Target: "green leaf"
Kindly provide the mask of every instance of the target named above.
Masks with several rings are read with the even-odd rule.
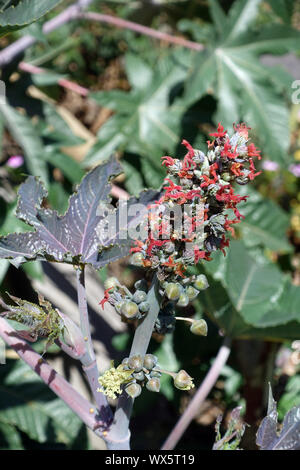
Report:
[[[211,11],[219,18],[214,20],[216,24],[224,23],[224,35],[219,35],[219,26],[216,27],[214,36],[206,50],[197,54],[194,60],[193,65],[185,84],[184,100],[192,104],[201,98],[206,94],[213,94],[218,100],[217,112],[214,117],[216,122],[221,121],[225,127],[230,128],[233,122],[244,121],[253,128],[265,155],[279,163],[284,168],[289,162],[288,149],[290,134],[287,103],[290,96],[291,77],[281,71],[277,74],[272,68],[264,67],[258,57],[265,52],[280,54],[286,52],[297,51],[299,46],[300,33],[287,25],[273,24],[265,25],[258,30],[251,29],[257,13],[260,0],[239,0],[234,3],[226,19],[222,18],[215,2],[211,2]]]
[[[227,18],[221,6],[220,5],[218,0],[209,0],[209,4],[210,14],[214,23],[216,28],[221,35],[224,30],[224,27],[226,23],[227,19]]]
[[[241,211],[245,218],[237,228],[243,233],[243,240],[246,246],[251,247],[261,245],[271,250],[281,253],[288,253],[292,251],[292,247],[289,242],[287,236],[287,231],[290,224],[288,214],[284,211],[273,201],[263,197],[262,195],[250,187],[243,186],[238,188],[237,192],[241,195],[247,195],[251,196],[247,200],[241,207]]]
[[[246,31],[252,24],[256,18],[258,11],[258,7],[262,0],[239,0],[234,2],[229,12],[227,24],[226,23],[224,38],[225,36],[226,44],[232,41]]]
[[[0,103],[0,111],[2,112],[6,125],[16,142],[23,148],[26,158],[26,164],[29,171],[32,175],[40,176],[48,186],[48,178],[47,165],[44,159],[44,148],[41,140],[30,119],[24,116],[8,105],[4,105]]]
[[[8,374],[6,372],[6,367],[2,367],[0,371],[1,382],[0,389],[0,399],[1,403],[0,418],[0,422],[15,427],[21,431],[25,432],[30,438],[40,442],[53,442],[53,440],[70,445],[77,435],[80,429],[82,424],[79,418],[70,410],[68,406],[54,395],[28,366],[24,361],[15,361],[14,365]]]
[[[21,0],[16,6],[12,6],[4,11],[0,11],[0,36],[1,36],[10,32],[16,31],[36,21],[50,11],[57,5],[62,1],[60,0]]]
[[[134,140],[147,145],[151,144],[161,148],[173,150],[180,140],[180,120],[187,105],[179,98],[170,105],[170,94],[173,88],[185,78],[187,71],[187,66],[178,60],[166,61],[157,64],[156,69],[152,71],[149,66],[139,61],[139,66],[135,69],[135,62],[130,55],[126,60],[127,73],[132,86],[131,92],[127,93],[117,90],[109,92],[100,92],[89,95],[99,104],[117,112],[101,128],[98,134],[98,140],[85,159],[85,164],[89,165],[105,158],[110,153],[116,150],[123,150]],[[141,87],[140,81],[149,85]]]
[[[6,423],[3,423],[0,421],[0,450],[22,450],[24,449],[19,431],[16,428],[16,427]],[[5,443],[6,441],[6,446],[4,447],[2,443],[2,439],[1,438],[3,436]]]

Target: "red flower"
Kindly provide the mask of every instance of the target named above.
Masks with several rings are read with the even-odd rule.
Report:
[[[260,156],[261,151],[257,149],[253,143],[252,143],[248,145],[248,156],[251,157],[258,157],[259,161],[261,158],[261,154]]]
[[[226,136],[226,132],[228,131],[224,131],[224,127],[220,124],[222,123],[218,123],[218,125],[217,132],[213,133],[211,133],[208,135],[218,138],[222,138]]]
[[[104,305],[109,299],[109,293],[112,289],[112,287],[109,288],[104,291],[104,295],[103,299],[98,303],[102,306],[102,309],[104,309]]]

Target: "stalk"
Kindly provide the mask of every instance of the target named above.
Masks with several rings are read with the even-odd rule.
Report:
[[[99,373],[91,336],[90,325],[88,314],[88,308],[86,296],[85,283],[84,266],[78,268],[76,272],[77,288],[78,304],[80,316],[80,324],[82,333],[87,345],[87,352],[84,358],[80,359],[82,366],[89,383],[93,395],[99,411],[99,415],[102,421],[108,424],[112,421],[112,412],[109,406],[106,398],[104,394],[98,391],[99,383],[98,384]]]
[[[160,309],[161,297],[158,290],[159,284],[156,274],[155,274],[149,291],[147,300],[150,304],[150,308],[147,314],[139,324],[135,332],[135,333],[130,353],[130,356],[137,355],[141,355],[142,357],[146,354],[150,341],[155,323]],[[121,449],[125,450],[130,448],[129,443],[130,435],[129,424],[134,400],[124,392],[123,392],[118,401],[118,405],[114,416],[114,420],[107,438],[108,440],[108,447],[110,450],[115,449]],[[112,439],[112,445],[116,442],[120,443],[123,447],[110,447],[109,442]]]
[[[230,339],[226,338],[215,359],[209,371],[201,385],[187,408],[179,420],[160,450],[172,450],[176,445],[197,413],[201,405],[206,398],[216,382],[229,356],[231,350],[230,347],[231,342]]]
[[[104,438],[102,431],[107,428],[99,420],[99,416],[96,410],[91,403],[82,396],[60,375],[36,352],[28,345],[26,341],[19,337],[16,332],[5,319],[0,317],[0,336],[9,347],[13,348],[22,360],[27,363],[30,367],[58,397],[62,399],[79,417],[84,423],[100,437]]]

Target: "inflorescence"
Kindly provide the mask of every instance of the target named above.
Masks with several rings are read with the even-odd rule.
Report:
[[[248,196],[240,196],[234,193],[233,182],[243,185],[254,179],[260,173],[255,169],[253,157],[260,159],[260,151],[256,149],[253,143],[248,144],[248,128],[244,123],[233,127],[235,131],[231,139],[220,123],[216,132],[209,134],[216,139],[208,142],[208,150],[206,156],[202,151],[194,149],[187,141],[183,140],[183,144],[189,150],[182,161],[168,156],[163,157],[163,164],[166,168],[168,173],[161,198],[151,208],[157,208],[157,212],[151,212],[152,229],[146,241],[136,241],[136,246],[130,250],[134,253],[132,259],[133,264],[156,270],[158,277],[161,281],[183,277],[187,266],[197,264],[201,259],[210,260],[212,252],[219,249],[225,254],[224,248],[229,245],[228,232],[234,233],[233,225],[241,221],[243,217],[237,208],[238,203],[246,200]],[[166,223],[164,213],[170,213],[177,206],[183,206],[183,217],[185,222],[180,233],[176,229],[176,219],[172,225]],[[229,218],[228,209],[233,210],[234,218]],[[154,232],[159,237],[152,237]]]

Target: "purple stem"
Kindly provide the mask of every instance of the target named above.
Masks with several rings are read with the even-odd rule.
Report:
[[[174,36],[166,33],[161,32],[151,28],[133,22],[109,15],[90,12],[86,13],[80,13],[78,16],[85,19],[111,24],[117,27],[131,30],[144,35],[148,36],[170,43],[198,51],[202,51],[204,49],[204,45],[196,42],[190,41],[178,36]]]
[[[79,13],[81,13],[81,10],[87,8],[91,4],[93,0],[78,0],[75,4],[71,5],[58,15],[44,24],[43,29],[43,33],[47,34],[58,28],[71,20],[78,18]],[[7,47],[0,53],[0,67],[4,66],[11,62],[12,60],[37,41],[37,39],[29,35],[24,36]]]
[[[172,35],[158,31],[140,24],[109,15],[95,13],[93,12],[83,13],[82,10],[88,7],[93,0],[79,0],[76,4],[72,5],[54,18],[44,24],[42,33],[47,34],[72,20],[81,18],[111,24],[117,27],[129,29],[138,33],[145,35],[173,44],[197,51],[201,51],[205,48],[203,44],[187,40],[181,37]],[[0,54],[0,68],[11,62],[12,60],[37,41],[37,39],[31,36],[27,35],[14,42],[14,43],[5,48]],[[85,93],[86,93],[85,89],[80,91]],[[65,82],[63,86],[67,85]]]
[[[196,415],[201,405],[215,384],[221,372],[223,367],[226,363],[230,353],[230,345],[231,341],[227,338],[226,338],[215,359],[208,373],[189,405],[181,417],[160,450],[170,450],[174,449],[176,445],[193,419]]]
[[[83,397],[61,376],[36,352],[28,345],[26,341],[18,336],[16,332],[5,319],[0,317],[0,335],[7,345],[14,349],[21,359],[25,361],[37,374],[54,393],[59,397],[79,416],[82,421],[100,437],[104,438],[103,431],[106,433],[107,424],[100,421],[97,411],[88,400]]]

